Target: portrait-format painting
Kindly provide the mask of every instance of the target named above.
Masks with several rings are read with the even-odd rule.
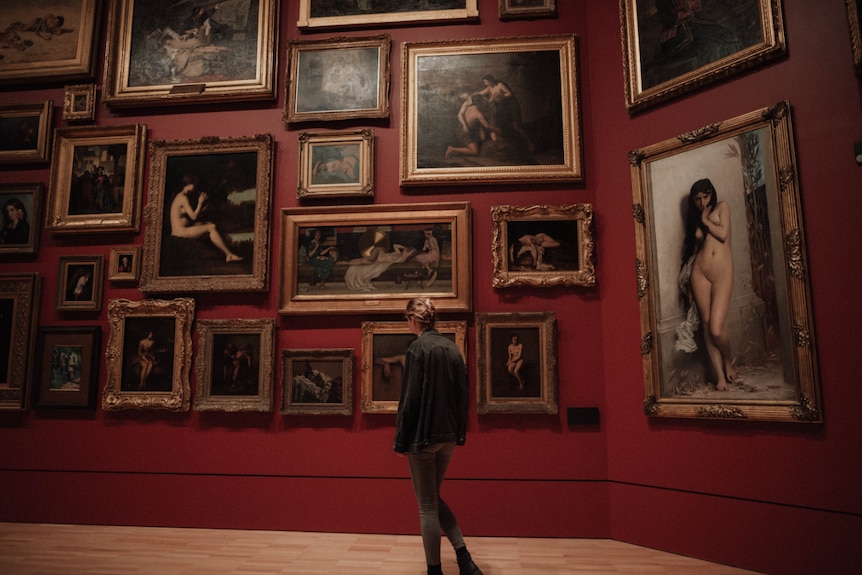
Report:
[[[46,228],[54,234],[136,232],[140,229],[141,201],[147,128],[143,124],[122,126],[101,126],[64,128],[55,130],[53,156],[51,166],[51,180],[48,191]]]
[[[358,118],[385,118],[389,116],[390,53],[391,39],[387,34],[373,37],[353,38],[336,37],[318,41],[291,40],[288,47],[288,78],[286,90],[284,121],[288,123],[315,120],[340,120]]]
[[[176,2],[157,0],[111,0],[107,54],[104,79],[103,99],[108,106],[117,107],[198,103],[215,101],[272,99],[275,95],[274,80],[277,45],[279,2],[275,0],[183,0]]]
[[[353,393],[354,379],[353,360],[354,350],[346,348],[336,349],[291,349],[282,351],[282,401],[281,414],[327,415],[353,415]]]
[[[0,278],[0,410],[21,410],[27,407],[30,381],[32,374],[32,357],[35,340],[40,296],[40,276],[36,273],[11,274],[1,273]]]
[[[268,285],[267,278],[269,230],[269,209],[271,197],[273,140],[270,134],[247,137],[223,138],[212,137],[195,140],[152,142],[150,150],[151,164],[140,289],[146,293],[160,292],[265,291]]]
[[[406,43],[402,47],[403,78],[401,143],[401,185],[412,185],[549,181],[578,181],[583,179],[577,44],[574,35],[546,36]]]
[[[336,132],[299,133],[299,181],[297,187],[297,198],[340,197],[372,197],[374,193],[374,132],[371,128]]]
[[[526,312],[522,313],[476,313],[477,345],[477,413],[539,413],[556,414],[558,409],[556,370],[556,321],[554,312]]]
[[[789,103],[781,102],[630,153],[633,180],[646,413],[650,416],[715,418],[818,422],[822,420],[808,269]]]
[[[138,246],[112,246],[110,254],[108,280],[116,282],[136,282],[139,278],[141,263],[141,248]]]
[[[51,135],[53,127],[53,102],[49,100],[44,102],[12,105],[0,105],[0,165],[9,164],[20,164],[43,163],[48,162],[52,140]]]
[[[56,308],[61,311],[100,311],[102,306],[103,280],[103,273],[104,258],[100,255],[93,256],[60,256],[59,261],[56,300]]]
[[[234,412],[243,411],[270,412],[272,408],[273,347],[275,328],[275,320],[264,319],[197,320],[196,325],[198,336],[198,349],[195,365],[197,389],[192,408],[197,411],[215,411]]]
[[[107,379],[102,396],[102,407],[106,412],[133,409],[179,411],[188,411],[190,403],[189,374],[192,354],[191,327],[194,317],[194,300],[190,298],[177,298],[172,300],[151,299],[136,301],[124,299],[111,299],[108,303],[109,336],[106,353]]]
[[[556,16],[556,0],[499,0],[499,16],[501,20],[531,19],[536,18],[546,18]]]
[[[398,322],[362,322],[361,411],[365,413],[396,413],[401,393],[404,364],[408,347],[418,337],[411,333],[405,321]],[[438,321],[434,328],[458,346],[466,364],[467,359],[466,346],[466,336],[467,326],[465,321]]]
[[[36,82],[67,81],[92,79],[94,73],[96,54],[95,46],[102,0],[4,0],[0,20],[0,84],[26,84]]]
[[[21,184],[0,184],[0,205],[2,209],[0,216],[0,257],[20,254],[35,255],[38,251],[41,214],[41,202],[44,186],[40,183],[23,183]]]
[[[629,112],[634,112],[714,82],[785,54],[786,50],[781,0],[741,0],[730,2],[719,0],[620,0],[620,8],[624,54],[626,104]]]
[[[300,28],[321,28],[342,27],[385,26],[408,23],[451,21],[473,19],[478,16],[477,0],[435,0],[431,2],[424,0],[357,0],[349,2],[341,0],[299,0],[299,18],[296,25]]]
[[[34,388],[34,403],[36,408],[95,408],[95,403],[101,352],[101,328],[97,326],[77,326],[75,327],[43,327],[39,329],[37,351],[39,373]]]
[[[492,256],[494,267],[493,286],[497,288],[520,286],[548,287],[557,286],[592,286],[596,282],[592,228],[592,206],[588,203],[558,206],[538,205],[524,207],[514,206],[493,206],[490,211],[493,226],[492,239]]]
[[[402,313],[411,297],[421,296],[433,297],[438,309],[450,311],[467,311],[471,310],[470,211],[469,203],[396,204],[365,206],[334,206],[307,208],[286,208],[282,210],[282,231],[280,313]]]

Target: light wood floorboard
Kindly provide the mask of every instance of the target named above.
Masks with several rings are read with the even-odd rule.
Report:
[[[0,573],[7,575],[326,575],[425,575],[425,568],[420,536],[264,531],[14,523],[0,523]],[[753,572],[606,539],[565,539],[486,537],[469,537],[467,542],[474,559],[486,575],[608,575],[749,575]],[[444,546],[443,569],[446,575],[457,575],[458,571],[451,548]]]

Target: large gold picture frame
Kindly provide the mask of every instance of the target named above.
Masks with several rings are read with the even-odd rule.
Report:
[[[0,325],[0,410],[22,410],[28,408],[30,383],[33,376],[33,364],[32,357],[35,343],[40,297],[40,277],[38,273],[0,274],[0,312],[4,318]]]
[[[400,180],[404,186],[580,181],[584,178],[577,39],[573,34],[544,36],[478,39],[407,43],[402,46],[401,145]]]
[[[633,113],[720,80],[784,55],[786,50],[781,0],[744,0],[734,3],[733,8],[718,0],[704,0],[694,3],[685,3],[681,9],[673,2],[656,3],[652,0],[619,0],[620,6],[626,105],[629,112]]]
[[[389,118],[390,59],[391,39],[389,35],[378,36],[354,38],[336,37],[320,40],[292,40],[288,46],[288,69],[286,87],[285,109],[283,118],[286,123],[309,121],[333,121],[360,118]]]
[[[471,20],[478,17],[478,0],[438,0],[433,8],[429,8],[427,2],[418,2],[414,0],[362,0],[356,3],[340,2],[329,2],[318,0],[299,0],[299,17],[296,27],[318,29],[352,27],[388,26],[392,25],[431,23],[446,21],[458,21]]]
[[[195,140],[153,141],[150,147],[150,178],[145,220],[146,224],[140,287],[144,293],[221,292],[243,292],[266,291],[268,287],[269,229],[274,144],[272,134],[225,138],[209,137]]]
[[[397,413],[401,390],[405,355],[408,347],[417,337],[409,330],[405,321],[393,322],[380,322],[368,321],[362,323],[361,372],[361,397],[360,408],[363,413]],[[460,350],[466,365],[467,357],[466,337],[467,329],[467,321],[437,321],[435,329],[455,343]]]
[[[233,0],[195,4],[157,0],[110,0],[107,49],[102,99],[110,107],[131,107],[274,99],[280,4],[279,0],[260,0],[256,2]],[[189,11],[196,9],[189,19]]]
[[[54,110],[53,101],[48,100],[43,102],[20,104],[0,105],[0,165],[42,163],[48,162],[51,148]]]
[[[192,407],[196,411],[242,412],[271,412],[273,405],[273,373],[275,320],[268,318],[255,319],[199,319],[195,322],[198,338],[198,351],[195,358],[196,392]]]
[[[340,206],[286,208],[282,209],[279,314],[402,313],[410,299],[419,296],[432,297],[440,311],[468,311],[472,310],[471,253],[471,211],[468,202]]]
[[[53,155],[46,213],[46,229],[55,234],[137,232],[140,228],[141,200],[146,149],[147,127],[141,124],[119,126],[69,127],[55,130]]]
[[[488,312],[476,314],[477,362],[477,412],[481,414],[502,413],[533,413],[558,414],[556,319],[554,312],[544,312]]]
[[[27,0],[4,0],[0,23],[5,43],[0,68],[0,84],[30,84],[37,82],[81,81],[93,79],[98,51],[96,42],[101,21],[101,0],[52,0],[48,3],[50,12],[40,10],[40,5]]]
[[[354,348],[335,348],[333,349],[292,349],[282,350],[282,398],[281,413],[288,415],[353,415],[354,381]]]
[[[126,299],[111,299],[108,303],[109,336],[106,351],[107,379],[102,395],[102,409],[106,411],[137,410],[164,410],[176,412],[188,412],[190,404],[190,389],[189,376],[192,354],[191,326],[194,319],[195,301],[190,298],[178,298],[170,300],[151,299],[134,301]]]
[[[591,204],[573,204],[558,206],[541,205],[525,206],[491,206],[492,234],[492,258],[494,269],[492,283],[495,288],[526,286],[539,287],[570,286],[593,286],[596,282],[592,226],[593,220],[593,210]]]
[[[637,254],[637,282],[640,305],[646,415],[653,417],[736,419],[814,423],[822,421],[810,284],[789,102],[784,101],[630,152]]]

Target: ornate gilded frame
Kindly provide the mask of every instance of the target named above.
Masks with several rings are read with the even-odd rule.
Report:
[[[353,415],[354,363],[354,348],[335,348],[333,349],[294,349],[282,350],[282,394],[281,413],[288,415]]]
[[[853,62],[857,76],[862,76],[862,2],[859,0],[845,0],[850,36]]]
[[[269,133],[246,137],[208,137],[196,140],[152,141],[150,148],[150,174],[147,206],[144,215],[146,224],[140,287],[144,293],[215,292],[259,292],[268,290],[269,240],[269,223],[272,188],[273,137]],[[173,234],[170,213],[173,201],[190,185],[189,204],[197,208],[199,194],[207,193],[201,214],[186,229],[205,224],[214,224],[218,235],[233,257],[219,248],[211,232],[200,234],[196,237],[178,237]],[[237,255],[242,260],[228,260]]]
[[[630,152],[637,254],[637,276],[644,375],[645,413],[652,417],[735,419],[815,423],[822,421],[815,339],[804,232],[789,102],[784,101]],[[727,391],[717,390],[718,382],[703,351],[702,326],[687,315],[688,292],[682,257],[691,184],[705,177],[715,186],[718,202],[726,202],[730,215],[734,285],[725,327],[731,344],[734,374],[728,370]]]
[[[369,37],[347,38],[339,36],[322,40],[293,40],[288,43],[285,109],[283,117],[285,123],[312,121],[332,121],[362,118],[388,118],[390,110],[389,100],[391,39],[388,34]]]
[[[591,204],[572,204],[560,206],[536,205],[526,207],[514,206],[491,206],[492,235],[493,287],[502,288],[522,286],[543,287],[566,286],[593,286],[596,282],[594,259],[594,246],[592,230],[593,212]]]
[[[102,307],[102,299],[104,280],[104,257],[100,255],[73,255],[68,256],[60,256],[58,270],[56,288],[56,309],[60,311],[100,311]]]
[[[112,299],[108,301],[109,336],[106,351],[107,379],[102,395],[102,409],[106,411],[136,410],[164,410],[176,412],[188,412],[190,404],[190,390],[189,375],[192,353],[191,326],[194,319],[195,301],[190,298],[177,298],[170,300],[148,299],[144,300]],[[140,378],[143,361],[138,355],[142,347],[156,358],[149,377]],[[149,338],[149,345],[144,341]]]
[[[34,103],[0,105],[0,165],[35,164],[48,162],[52,143],[52,136],[54,108],[52,99]]]
[[[558,414],[556,327],[556,315],[550,312],[476,313],[477,362],[477,412],[481,414],[500,413],[533,413]],[[514,343],[517,335],[522,362],[515,371],[508,371],[509,345]]]
[[[7,347],[0,350],[6,366],[6,373],[0,373],[0,410],[20,410],[28,408],[28,395],[33,368],[32,356],[35,342],[40,298],[40,277],[38,273],[5,274],[0,274],[0,308],[4,316],[10,317],[10,321],[0,324],[0,330],[3,330],[3,340]]]
[[[385,10],[376,12],[364,11],[359,8],[352,10],[343,3],[338,7],[346,13],[323,13],[317,16],[313,6],[314,0],[299,0],[299,18],[296,24],[298,28],[315,28],[319,29],[330,28],[398,25],[411,23],[415,24],[449,21],[454,22],[474,19],[478,17],[478,0],[462,0],[457,8],[447,9]],[[402,0],[396,0],[396,4]]]
[[[276,0],[259,0],[257,14],[228,13],[215,2],[206,7],[222,11],[231,22],[223,28],[237,27],[230,39],[219,39],[217,31],[204,38],[198,33],[189,38],[189,33],[171,30],[168,11],[172,9],[189,10],[184,2],[165,3],[160,0],[111,0],[102,99],[110,107],[130,107],[209,103],[231,101],[270,100],[275,98],[276,73],[280,2]],[[164,60],[152,60],[152,53],[159,50],[165,50]],[[152,30],[152,23],[162,15],[163,27]],[[252,54],[251,63],[240,60],[241,56]],[[234,47],[231,42],[246,44]],[[206,66],[221,68],[211,71]],[[135,13],[138,8],[146,14]],[[224,54],[234,56],[231,61]],[[206,29],[201,25],[194,30]]]
[[[716,0],[703,0],[700,11],[688,20],[672,15],[668,17],[670,29],[664,30],[653,0],[619,0],[620,9],[626,106],[630,114],[736,74],[786,54],[786,44],[782,12],[782,0],[744,0],[749,16],[738,8],[732,11],[717,5]],[[708,17],[711,29],[723,29],[725,35],[735,37],[738,47],[728,40],[723,44],[734,47],[734,51],[720,57],[715,54],[690,54],[685,50],[693,50],[700,45],[694,42],[697,19]],[[662,39],[671,46],[661,58],[654,56]]]
[[[69,127],[55,130],[53,154],[47,204],[46,229],[55,234],[138,232],[140,228],[141,200],[146,149],[147,129],[143,124],[115,126]],[[106,171],[113,177],[121,166],[124,171],[121,188],[112,187],[111,195],[114,201],[122,200],[115,206],[100,208],[97,202],[95,190],[80,196],[75,193],[85,174],[89,174],[95,167],[104,166],[101,159],[110,152],[121,148],[126,152],[119,156],[110,156],[114,159]],[[96,186],[91,179],[91,188]]]
[[[406,322],[381,322],[367,321],[362,323],[361,370],[361,397],[360,408],[363,413],[397,413],[401,387],[401,369],[403,369],[403,357],[411,343],[416,337],[408,328]],[[466,341],[467,325],[466,321],[438,321],[435,327],[441,334],[450,338],[459,348],[466,364],[467,360],[467,352]]]
[[[477,39],[406,43],[402,46],[401,141],[400,181],[403,186],[581,181],[584,177],[577,38],[573,34],[525,37]],[[476,155],[455,152],[473,132],[464,132],[457,118],[469,101],[486,89],[482,78],[488,74],[507,86],[511,96],[503,99],[499,119],[510,119],[504,124],[496,120],[490,102],[477,105],[490,125],[500,124],[498,137],[482,137]]]
[[[299,134],[299,172],[297,188],[297,199],[303,199],[353,197],[372,198],[374,194],[374,129],[364,128],[363,129],[329,132],[303,132]]]
[[[238,412],[242,411],[271,412],[273,404],[273,364],[275,320],[268,318],[254,319],[199,319],[195,322],[197,331],[198,351],[195,358],[196,392],[193,404],[194,411]]]
[[[92,83],[88,84],[64,86],[64,98],[62,116],[64,120],[69,122],[88,121],[92,121],[95,119],[96,99],[96,85]]]
[[[13,34],[9,42],[18,45],[4,51],[4,57],[0,62],[0,84],[27,84],[48,82],[88,80],[93,78],[98,54],[97,41],[101,20],[101,0],[52,0],[51,12],[65,17],[60,34],[47,35],[45,31],[40,34],[32,30],[24,31],[8,29],[15,22],[27,22],[35,17],[34,8],[40,8],[27,0],[5,0],[0,28]],[[42,18],[46,14],[37,14]]]
[[[472,310],[471,253],[471,210],[468,202],[430,203],[286,208],[282,209],[279,314],[342,313],[402,313],[411,297],[431,296],[440,311],[468,311]],[[307,256],[309,240],[315,231],[321,231],[321,246],[332,249],[330,257],[337,258],[334,263],[325,262],[331,274],[322,283],[318,281],[317,269]],[[438,244],[440,257],[435,268],[430,262],[431,275],[413,256],[422,252],[425,230],[430,232]],[[380,261],[359,260],[373,258],[380,254]]]

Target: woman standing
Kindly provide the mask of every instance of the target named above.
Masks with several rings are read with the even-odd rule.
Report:
[[[442,575],[440,554],[441,530],[445,533],[456,552],[460,575],[483,575],[470,556],[457,521],[452,511],[440,497],[440,488],[456,445],[465,444],[468,406],[467,370],[459,348],[435,329],[436,309],[431,300],[426,298],[413,298],[408,303],[405,315],[410,331],[419,337],[409,345],[405,359],[393,450],[400,454],[406,454],[419,511],[421,533],[429,575]]]
[[[698,311],[703,328],[703,334],[710,362],[716,378],[716,390],[726,391],[728,384],[737,381],[737,373],[732,364],[730,341],[725,325],[730,303],[734,279],[733,258],[731,248],[731,214],[727,202],[718,202],[715,188],[709,179],[700,179],[692,185],[689,196],[689,210],[681,276],[681,285],[689,284],[687,297],[690,305],[692,298]],[[685,282],[685,275],[689,275],[689,281]]]

